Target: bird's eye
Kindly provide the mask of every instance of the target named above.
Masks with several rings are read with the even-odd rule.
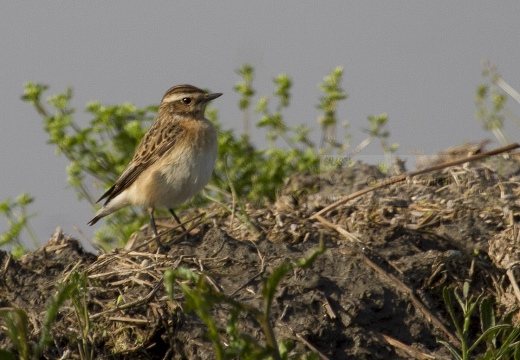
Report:
[[[191,98],[187,97],[186,97],[182,99],[182,102],[185,104],[190,104],[191,102]]]

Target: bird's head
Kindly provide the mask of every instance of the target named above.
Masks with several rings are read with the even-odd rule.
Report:
[[[212,100],[217,98],[223,94],[221,93],[210,93],[203,91],[203,90],[191,85],[178,85],[169,89],[164,95],[159,108],[167,109],[167,112],[179,116],[191,116],[195,118],[203,118],[206,106]]]

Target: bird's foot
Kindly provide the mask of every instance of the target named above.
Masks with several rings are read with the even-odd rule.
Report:
[[[169,246],[164,244],[160,242],[159,237],[155,237],[155,241],[157,245],[157,249],[161,252],[167,252],[171,249],[170,248]]]

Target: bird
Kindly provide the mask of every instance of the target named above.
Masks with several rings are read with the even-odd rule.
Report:
[[[113,185],[98,199],[96,204],[105,199],[104,204],[87,224],[91,226],[104,217],[124,207],[132,205],[147,209],[150,219],[150,224],[158,246],[164,248],[159,240],[154,217],[154,208],[166,208],[178,223],[183,226],[172,208],[183,203],[195,195],[208,183],[213,171],[217,154],[217,133],[215,127],[205,116],[205,110],[208,103],[222,95],[222,93],[208,93],[195,86],[185,84],[171,87],[164,95],[159,106],[156,120],[142,138],[131,161]]]

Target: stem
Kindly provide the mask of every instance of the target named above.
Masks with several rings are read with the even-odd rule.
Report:
[[[273,329],[270,324],[268,320],[268,315],[262,315],[257,316],[257,320],[260,324],[263,330],[266,337],[266,342],[268,346],[272,349],[272,355],[275,360],[281,360],[281,358],[276,338]]]

